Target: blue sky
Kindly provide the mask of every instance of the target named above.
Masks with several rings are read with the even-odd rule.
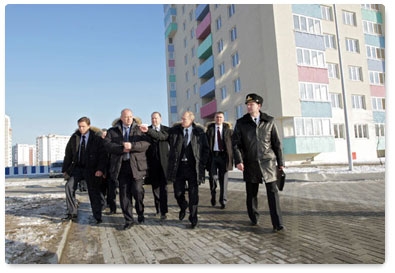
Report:
[[[140,5],[136,4],[122,5],[8,5],[5,8],[5,113],[10,116],[13,133],[13,144],[34,144],[37,136],[50,134],[71,135],[77,127],[77,119],[83,116],[90,116],[93,127],[110,128],[113,120],[120,116],[120,111],[124,108],[131,108],[136,116],[142,118],[144,123],[150,123],[150,114],[154,111],[161,111],[164,125],[168,123],[167,110],[165,51],[163,9],[162,4]]]

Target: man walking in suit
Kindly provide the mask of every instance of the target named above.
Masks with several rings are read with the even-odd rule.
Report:
[[[77,216],[78,203],[75,197],[75,193],[79,182],[84,179],[87,182],[88,192],[93,215],[98,225],[102,222],[102,215],[103,199],[101,188],[102,181],[106,166],[106,155],[104,150],[102,138],[90,126],[90,118],[83,117],[78,120],[78,129],[70,138],[66,146],[64,160],[62,170],[64,176],[67,181],[65,186],[66,202],[68,213],[64,220],[74,220]]]
[[[174,192],[175,197],[180,208],[179,219],[183,221],[188,205],[190,214],[189,219],[192,228],[195,228],[198,222],[198,204],[199,200],[198,191],[198,186],[205,181],[205,169],[209,153],[207,138],[203,126],[194,123],[194,114],[187,110],[182,116],[182,121],[169,129],[169,142],[170,146],[168,174],[168,180],[173,182]],[[188,189],[189,205],[185,198],[186,184]]]
[[[121,208],[125,219],[124,230],[130,229],[135,223],[133,216],[133,207],[132,196],[135,200],[135,209],[138,216],[138,222],[143,223],[145,219],[144,214],[144,191],[143,184],[147,169],[146,152],[150,145],[150,138],[140,131],[139,126],[142,122],[133,117],[133,112],[129,109],[125,109],[121,111],[121,116],[114,126],[108,130],[105,140],[106,151],[110,153],[110,180],[119,182],[119,195]]]
[[[230,123],[224,121],[224,112],[216,112],[214,118],[214,122],[208,124],[206,132],[210,150],[210,154],[207,166],[209,173],[209,178],[211,194],[211,205],[216,206],[216,190],[218,183],[220,188],[219,202],[221,206],[221,209],[224,209],[228,200],[227,197],[228,175],[228,170],[233,170],[233,160],[232,137],[233,130],[232,129]]]
[[[161,115],[158,111],[151,114],[151,120],[152,124],[148,127],[140,126],[140,130],[150,136],[152,141],[147,153],[148,169],[148,175],[146,182],[152,186],[152,190],[154,197],[154,201],[157,215],[160,213],[162,221],[167,218],[166,214],[168,213],[168,199],[167,178],[168,158],[169,152],[168,133],[169,127],[165,126],[161,124]]]

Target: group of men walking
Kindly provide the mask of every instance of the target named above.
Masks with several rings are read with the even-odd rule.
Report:
[[[219,186],[219,202],[221,209],[225,209],[228,201],[227,193],[228,173],[235,166],[242,171],[246,186],[246,202],[249,219],[254,226],[258,223],[258,191],[260,183],[265,183],[273,230],[278,231],[285,229],[282,222],[278,191],[276,184],[278,171],[284,168],[281,144],[273,117],[260,111],[263,101],[262,97],[253,93],[246,96],[247,114],[237,120],[235,128],[225,121],[224,112],[215,112],[214,121],[205,127],[195,122],[194,114],[189,111],[183,113],[181,121],[170,128],[161,124],[161,116],[159,112],[152,113],[150,126],[141,123],[139,119],[134,117],[130,109],[122,110],[120,119],[114,122],[103,140],[90,125],[90,118],[84,117],[78,120],[78,129],[71,137],[66,147],[63,172],[67,181],[65,186],[67,210],[66,220],[71,220],[77,217],[78,202],[74,196],[78,182],[83,179],[87,181],[89,196],[93,215],[98,225],[102,222],[103,201],[100,183],[110,183],[119,185],[119,200],[125,222],[123,229],[128,230],[136,223],[132,213],[134,209],[137,215],[137,222],[144,223],[144,184],[151,184],[157,214],[164,220],[168,212],[168,184],[172,183],[175,198],[180,209],[179,220],[184,220],[188,208],[191,228],[195,228],[198,222],[199,185],[205,182],[205,171],[208,170],[212,207],[217,205],[217,190]],[[188,198],[184,197],[188,191]],[[115,213],[116,208],[110,210]]]

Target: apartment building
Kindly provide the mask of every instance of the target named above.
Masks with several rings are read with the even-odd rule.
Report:
[[[4,149],[5,159],[4,161],[5,167],[9,167],[12,166],[12,134],[11,121],[9,116],[5,115],[5,131],[4,129],[5,137]]]
[[[189,110],[194,112],[198,122],[203,124],[212,120],[215,111],[224,111],[226,120],[234,125],[237,119],[246,113],[244,101],[246,94],[253,92],[260,94],[265,99],[261,110],[275,117],[282,139],[286,161],[297,161],[310,160],[330,162],[346,162],[351,148],[353,160],[372,160],[385,156],[385,16],[384,5],[368,4],[361,5],[299,4],[173,4],[164,6],[164,13],[169,123],[179,121],[183,111]]]
[[[46,135],[40,136],[36,138],[37,156],[37,163],[41,166],[45,166],[49,165],[53,162],[64,159],[65,151],[66,146],[70,138],[70,136],[55,135],[55,134]]]

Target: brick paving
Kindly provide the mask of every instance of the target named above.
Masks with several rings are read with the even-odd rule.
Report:
[[[286,231],[282,233],[272,233],[264,185],[260,187],[259,200],[260,216],[258,225],[254,227],[250,224],[245,205],[244,183],[236,178],[229,183],[228,205],[224,210],[211,206],[208,182],[200,187],[199,218],[198,228],[193,229],[189,228],[188,214],[182,222],[177,219],[179,210],[174,198],[171,185],[169,189],[169,210],[168,219],[160,220],[154,213],[153,199],[150,186],[146,186],[145,205],[146,222],[141,225],[137,225],[126,231],[122,230],[124,222],[122,214],[110,215],[104,214],[103,223],[90,229],[94,233],[99,246],[95,255],[101,255],[100,259],[90,260],[88,256],[82,263],[94,263],[98,261],[109,264],[292,264],[381,264],[385,262],[385,182],[382,176],[376,180],[339,181],[333,182],[296,182],[286,184],[284,191],[280,193],[282,211]],[[80,209],[80,214],[90,215],[86,194],[81,196],[85,209]],[[77,243],[78,238],[70,238],[69,244]]]

